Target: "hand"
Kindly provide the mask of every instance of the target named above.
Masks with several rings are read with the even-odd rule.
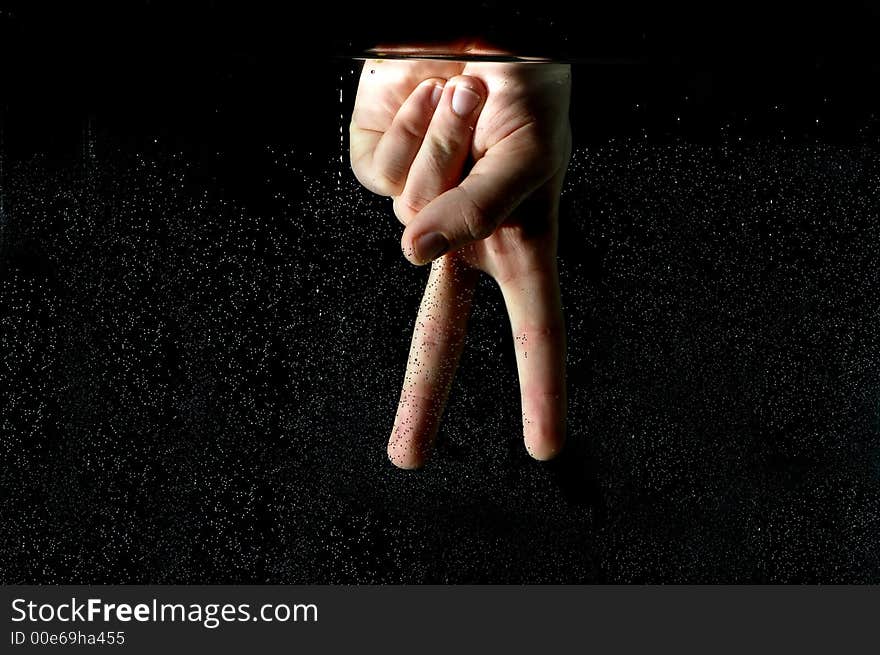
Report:
[[[394,213],[406,227],[401,241],[404,254],[413,264],[433,263],[416,322],[401,396],[388,448],[390,461],[403,468],[421,467],[434,440],[463,345],[474,290],[480,270],[495,278],[502,292],[514,336],[520,386],[525,445],[532,456],[543,461],[556,455],[564,444],[566,397],[564,370],[565,338],[556,260],[559,196],[571,149],[569,120],[570,66],[555,64],[466,63],[422,60],[372,60],[364,64],[350,129],[352,171],[370,191],[393,198]]]

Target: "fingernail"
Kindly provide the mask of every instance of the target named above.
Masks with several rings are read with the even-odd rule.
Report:
[[[439,103],[443,90],[443,86],[435,85],[432,92],[431,99],[431,106],[436,109]]]
[[[481,99],[479,95],[470,89],[458,84],[455,88],[452,100],[452,106],[453,112],[462,117],[470,115],[477,107]]]
[[[449,243],[445,237],[440,233],[432,232],[420,236],[415,239],[414,244],[415,254],[420,261],[427,263],[439,257],[449,249]]]

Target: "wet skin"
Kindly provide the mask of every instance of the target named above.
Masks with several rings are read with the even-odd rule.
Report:
[[[464,341],[475,286],[480,273],[488,274],[500,285],[513,332],[521,394],[524,441],[530,454],[540,460],[550,459],[562,449],[565,433],[565,336],[556,259],[559,197],[572,146],[568,114],[571,79],[568,65],[471,62],[369,60],[364,65],[350,127],[352,168],[359,181],[371,191],[393,199],[394,213],[405,227],[401,242],[403,253],[412,264],[432,266],[416,322],[402,392],[388,447],[389,459],[400,468],[421,467],[435,438]]]

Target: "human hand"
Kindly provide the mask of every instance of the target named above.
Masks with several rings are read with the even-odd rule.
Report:
[[[390,461],[403,469],[422,466],[435,437],[464,342],[466,325],[479,272],[485,272],[496,280],[502,292],[514,336],[521,397],[525,445],[532,456],[543,461],[558,454],[564,441],[566,401],[564,369],[565,337],[556,260],[559,196],[571,149],[569,118],[570,67],[566,65],[408,60],[372,60],[364,64],[350,127],[352,168],[358,180],[371,191],[393,198],[394,213],[405,226],[402,242],[403,253],[413,264],[433,263],[416,322],[401,396],[388,448]]]

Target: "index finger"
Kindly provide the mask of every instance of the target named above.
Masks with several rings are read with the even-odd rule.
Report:
[[[461,264],[454,255],[447,255],[434,262],[416,320],[405,376],[393,429],[388,444],[388,457],[397,467],[409,469],[422,466],[434,441],[453,379],[464,344],[467,324],[478,274],[476,270]]]

